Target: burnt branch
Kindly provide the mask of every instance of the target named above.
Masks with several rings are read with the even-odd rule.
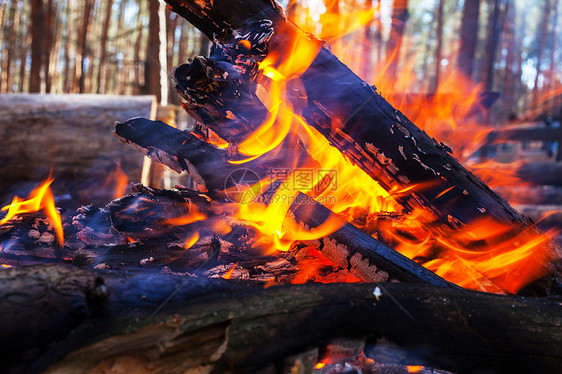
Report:
[[[333,233],[326,233],[326,237],[321,240],[310,243],[338,266],[348,269],[364,281],[385,281],[391,279],[397,279],[403,281],[422,282],[440,286],[453,286],[448,282],[342,219],[338,217],[340,228]],[[191,134],[173,128],[163,123],[144,119],[134,119],[117,125],[116,134],[124,141],[132,143],[141,148],[145,154],[153,155],[165,153],[166,157],[159,157],[155,160],[182,160],[177,164],[187,168],[188,164],[202,175],[204,171],[212,174],[206,182],[209,191],[221,191],[224,187],[223,176],[217,179],[216,171],[227,170],[233,166],[227,162],[227,151],[208,145]],[[289,211],[295,220],[309,228],[315,228],[335,214],[308,196],[300,193]],[[260,178],[266,177],[267,170],[262,167],[258,160],[244,165],[257,173]],[[205,156],[197,155],[196,144],[201,144]],[[215,194],[210,194],[211,198],[215,198]],[[171,139],[171,144],[166,140]],[[222,192],[217,193],[222,197]]]

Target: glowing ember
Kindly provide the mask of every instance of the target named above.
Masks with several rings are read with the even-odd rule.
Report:
[[[207,218],[207,216],[201,212],[199,210],[196,205],[190,204],[188,206],[188,213],[184,215],[177,217],[168,219],[164,221],[164,225],[179,226],[183,226],[191,224],[196,222],[201,221]]]
[[[314,367],[314,369],[321,369],[325,367],[326,365],[325,363],[321,362],[317,363]]]
[[[200,236],[199,232],[195,232],[190,238],[185,241],[184,245],[184,249],[187,250],[191,248],[192,246],[196,244],[200,237]]]
[[[125,193],[127,189],[129,181],[127,176],[118,163],[115,168],[108,176],[104,185],[107,186],[113,186],[114,194],[113,193],[114,198],[118,198],[122,197]]]
[[[237,263],[233,265],[233,266],[228,272],[223,275],[223,279],[231,279],[235,269],[238,264],[238,261]]]
[[[64,243],[64,234],[60,215],[55,208],[54,199],[50,186],[54,179],[50,178],[41,185],[33,190],[29,195],[27,199],[23,200],[16,196],[13,199],[11,204],[4,207],[0,210],[8,211],[7,215],[0,222],[0,226],[14,217],[20,214],[35,212],[43,210],[53,226],[55,231],[58,243],[62,247]]]
[[[424,369],[424,366],[418,365],[407,365],[406,368],[409,374],[410,373],[417,373]]]

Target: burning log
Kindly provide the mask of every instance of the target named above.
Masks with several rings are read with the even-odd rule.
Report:
[[[451,231],[461,231],[479,220],[486,219],[509,228],[509,232],[502,231],[503,240],[523,243],[536,241],[542,234],[530,219],[520,214],[457,161],[452,155],[452,150],[444,144],[434,140],[393,107],[372,87],[358,77],[342,63],[319,41],[308,36],[285,18],[281,9],[275,2],[267,0],[249,2],[244,0],[233,1],[189,2],[178,0],[166,0],[172,9],[192,23],[215,41],[210,58],[198,58],[175,69],[176,90],[185,99],[184,108],[242,151],[244,142],[267,118],[267,110],[258,98],[256,81],[261,77],[259,71],[272,80],[285,80],[288,85],[287,94],[306,123],[313,127],[387,191],[403,191],[392,196],[408,212],[417,212],[419,220],[427,230],[442,238],[450,235]],[[552,268],[547,262],[528,260],[529,281],[551,272]],[[551,258],[554,253],[552,242],[546,241],[537,250],[540,258]],[[523,286],[500,280],[501,288],[510,292],[517,292]],[[481,244],[477,239],[474,243],[454,243],[455,247],[478,249]],[[291,55],[303,45],[308,48],[308,54],[291,59]],[[295,71],[283,71],[283,64],[299,66]],[[513,270],[506,278],[515,277],[519,270]],[[298,77],[291,86],[291,74]]]
[[[558,298],[539,299],[497,295],[423,285],[387,284],[377,290],[377,284],[316,284],[279,286],[263,289],[262,284],[149,273],[123,275],[115,272],[88,271],[64,266],[47,265],[0,270],[2,314],[0,321],[0,354],[4,367],[13,371],[86,372],[107,367],[127,367],[131,370],[178,372],[190,370],[252,372],[283,361],[285,357],[317,347],[336,337],[366,339],[369,343],[383,337],[405,351],[403,363],[426,365],[460,372],[493,371],[556,372],[562,364],[562,307]],[[366,354],[373,350],[368,344]]]
[[[390,191],[394,187],[406,188],[415,185],[419,186],[413,192],[396,198],[409,211],[415,208],[432,211],[436,219],[454,227],[459,227],[481,217],[485,212],[503,222],[515,222],[527,227],[533,223],[523,217],[467,170],[452,156],[449,148],[431,138],[383,99],[376,89],[366,84],[317,41],[311,40],[310,44],[318,44],[318,54],[307,69],[300,76],[307,98],[302,114],[308,124],[316,128],[336,147],[346,154],[365,171]],[[183,1],[169,0],[172,9],[187,19],[210,37],[223,44],[214,49],[214,76],[202,76],[201,71],[209,68],[196,59],[186,68],[177,68],[175,76],[180,88],[187,88],[187,93],[196,86],[207,87],[214,84],[212,94],[219,97],[195,98],[196,102],[208,100],[210,105],[222,96],[222,89],[237,78],[231,79],[217,76],[230,54],[248,58],[248,65],[254,59],[262,59],[268,53],[276,53],[286,57],[283,45],[291,45],[291,40],[305,34],[285,19],[282,10],[272,2],[265,0],[252,3],[242,0],[236,2],[222,1],[192,3]],[[239,45],[242,39],[257,39],[265,33],[270,33],[269,37],[261,43],[259,53],[254,48],[243,50]],[[243,37],[233,37],[231,32],[243,27]],[[269,30],[262,30],[263,19],[270,20]],[[225,106],[222,111],[235,109]],[[182,87],[182,83],[187,83],[187,87]],[[239,8],[242,13],[234,11]]]
[[[135,144],[144,153],[174,168],[180,168],[195,174],[209,176],[205,181],[208,191],[224,191],[224,180],[234,165],[229,163],[226,151],[208,144],[189,133],[175,129],[163,123],[137,118],[116,125],[115,134],[124,141]],[[448,282],[342,219],[337,217],[339,222],[335,225],[340,228],[331,233],[326,233],[326,238],[306,243],[313,246],[337,265],[352,272],[364,281],[385,281],[392,278],[404,281],[422,282],[440,286],[453,286]],[[310,228],[318,227],[334,214],[311,198],[299,193],[289,211],[296,221]],[[251,162],[245,166],[257,173],[261,179],[266,177],[267,170],[256,162]],[[201,155],[196,153],[199,147],[203,150]],[[223,170],[226,174],[218,174]]]

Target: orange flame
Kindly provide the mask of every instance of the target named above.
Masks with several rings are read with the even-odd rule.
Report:
[[[0,221],[0,225],[5,223],[17,215],[25,213],[37,212],[38,211],[43,210],[53,226],[59,245],[62,247],[64,243],[64,234],[62,224],[61,217],[55,207],[53,195],[50,186],[54,179],[50,178],[31,192],[26,200],[21,199],[17,196],[14,197],[11,204],[3,207],[2,211],[8,210],[7,215]]]
[[[406,368],[409,374],[410,373],[417,373],[424,369],[424,366],[418,365],[407,365]]]
[[[341,226],[342,220],[332,217],[320,227],[307,232],[286,217],[292,203],[299,192],[312,196],[335,212],[345,216],[350,223],[360,219],[362,228],[370,230],[372,225],[399,251],[447,279],[464,287],[495,292],[516,292],[531,281],[542,276],[552,255],[547,237],[528,229],[515,235],[516,227],[489,219],[471,223],[461,231],[443,229],[439,232],[430,232],[420,224],[419,219],[430,213],[419,210],[379,225],[378,218],[381,212],[399,212],[403,209],[394,202],[393,197],[423,187],[412,185],[400,190],[396,187],[386,191],[336,149],[330,146],[323,136],[306,124],[299,111],[299,104],[287,99],[287,91],[303,90],[298,77],[309,67],[321,47],[318,41],[300,34],[288,33],[299,36],[269,55],[258,65],[262,75],[258,78],[257,96],[269,110],[270,116],[255,133],[243,142],[239,148],[241,153],[249,157],[246,161],[280,151],[285,142],[293,143],[295,149],[303,145],[310,157],[305,166],[294,164],[268,205],[253,201],[238,205],[236,216],[247,221],[262,233],[258,240],[273,250],[288,251],[295,240],[311,240],[328,235]],[[400,68],[400,75],[390,70],[392,62],[401,51],[388,51],[384,60],[378,61],[376,71],[381,74],[374,80],[380,92],[409,92],[410,94],[388,98],[393,104],[433,137],[446,140],[461,160],[474,153],[492,129],[480,123],[485,110],[482,106],[480,96],[483,89],[448,66],[441,70],[439,83],[430,94],[421,93],[415,68],[416,58],[409,58]],[[355,29],[376,17],[379,13],[370,11],[371,19],[362,13],[349,13],[347,18],[338,10],[332,13],[325,10],[315,15],[309,7],[304,21],[297,16],[294,20],[305,29],[329,38],[334,47],[343,25],[355,18],[357,22]],[[511,168],[499,173],[495,165],[490,163],[470,165],[491,187],[519,183]],[[319,265],[302,263],[303,268],[295,282],[302,282],[316,275]],[[345,55],[347,48],[333,48],[342,60],[350,66],[357,66],[356,54]],[[307,167],[314,177],[306,184],[297,182],[301,169]],[[271,181],[262,181],[248,188],[261,193]],[[303,91],[299,97],[304,101],[308,99]],[[411,43],[406,39],[401,45],[407,46]],[[440,193],[439,197],[449,192],[451,188]],[[321,29],[317,26],[319,21],[323,24]],[[448,60],[454,60],[454,56],[447,56]],[[319,175],[321,170],[330,172]]]
[[[177,217],[166,219],[163,223],[167,225],[176,226],[183,226],[191,224],[205,219],[208,217],[204,213],[200,212],[196,205],[188,204],[188,208],[189,210],[187,214]]]
[[[231,279],[235,269],[238,264],[238,263],[239,262],[235,263],[233,267],[226,272],[223,276],[223,279]]]
[[[197,231],[189,238],[185,241],[184,245],[184,249],[187,250],[194,246],[197,242],[199,240],[200,236],[199,232]]]
[[[321,369],[325,367],[326,365],[325,363],[321,362],[317,363],[314,367],[314,369]]]

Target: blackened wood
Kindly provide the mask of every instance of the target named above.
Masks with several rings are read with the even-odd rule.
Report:
[[[319,227],[323,223],[331,219],[336,219],[340,221],[339,228],[322,239],[315,245],[321,253],[343,268],[348,269],[364,281],[387,281],[391,279],[397,279],[410,282],[421,282],[438,286],[446,286],[457,287],[420,265],[364,232],[355,226],[348,223],[341,217],[334,218],[334,213],[305,194],[299,193],[291,207],[290,211],[298,222],[302,222],[309,228]]]
[[[411,284],[378,284],[381,295],[378,299],[372,294],[377,284],[322,284],[290,285],[264,288],[260,283],[229,282],[222,280],[161,274],[100,272],[51,265],[0,270],[1,287],[0,352],[3,365],[15,371],[88,372],[97,367],[131,364],[137,370],[176,372],[192,369],[219,372],[253,372],[270,364],[282,361],[285,357],[323,344],[334,337],[386,339],[406,352],[403,363],[423,365],[460,372],[557,372],[562,364],[562,305],[556,297],[539,299],[495,295],[463,290]]]
[[[327,232],[326,237],[314,244],[325,256],[339,266],[348,269],[364,281],[382,281],[390,278],[405,281],[425,282],[438,286],[453,286],[450,283],[350,224],[338,217],[341,228],[332,234]],[[188,164],[198,170],[206,170],[205,175],[209,177],[205,181],[210,192],[218,191],[218,196],[222,197],[221,191],[224,187],[225,173],[234,166],[228,163],[226,151],[208,144],[198,139],[192,134],[170,127],[163,123],[137,118],[116,125],[116,134],[124,141],[132,143],[149,155],[165,155],[165,157],[157,156],[156,161],[161,160],[177,167],[189,169]],[[291,210],[295,220],[309,227],[316,227],[330,216],[337,217],[334,213],[306,195],[299,194]],[[266,177],[267,171],[255,160],[244,165],[244,167],[254,171],[261,177]],[[197,155],[197,149],[200,145],[202,150],[201,155]],[[215,193],[210,193],[211,198],[215,198]]]
[[[502,224],[512,225],[511,236],[519,235],[519,242],[525,242],[535,239],[542,234],[531,220],[518,212],[484,183],[460,164],[452,155],[452,150],[444,144],[434,140],[385,100],[375,88],[363,81],[334,56],[327,48],[319,48],[319,52],[309,67],[299,78],[305,90],[295,95],[307,98],[301,109],[306,122],[321,133],[337,148],[388,191],[405,190],[410,187],[416,187],[393,197],[408,211],[421,210],[419,221],[429,230],[439,236],[453,228],[461,230],[469,224],[481,218],[492,218]],[[199,18],[196,26],[207,32],[229,26],[214,38],[218,43],[212,55],[217,71],[206,77],[210,82],[204,83],[208,87],[214,87],[212,95],[220,94],[226,80],[237,81],[237,77],[229,78],[232,74],[220,74],[222,64],[224,71],[228,71],[228,64],[248,58],[247,65],[251,66],[252,58],[259,60],[263,57],[263,51],[247,50],[245,57],[239,46],[241,38],[257,38],[251,29],[257,27],[257,35],[262,35],[263,16],[267,15],[272,22],[274,31],[266,46],[267,50],[280,55],[292,53],[287,48],[288,43],[297,36],[305,36],[302,31],[284,19],[281,10],[266,1],[250,5],[249,1],[240,0],[233,2],[206,2],[168,1],[172,9],[189,18]],[[265,8],[260,12],[238,13],[234,10],[243,3],[250,8],[262,4]],[[553,269],[549,264],[545,264],[532,275],[537,279]],[[554,257],[553,243],[549,242],[537,250]],[[236,111],[234,107],[222,107],[221,111]],[[195,79],[183,78],[191,83]],[[206,65],[213,66],[212,60]],[[237,26],[242,29],[233,31]]]
[[[388,190],[418,185],[414,192],[397,197],[400,203],[409,210],[420,208],[432,211],[436,219],[454,227],[470,222],[485,215],[491,215],[503,222],[511,222],[528,228],[532,223],[512,208],[451,156],[449,148],[431,138],[395,109],[372,87],[358,77],[325,48],[322,48],[309,68],[301,76],[306,92],[308,106],[304,108],[304,116],[309,124],[317,129],[339,149]],[[206,21],[206,26],[196,25],[206,32],[227,26],[231,29],[242,23],[241,18],[248,23],[259,19],[252,15],[257,12],[238,13],[234,10],[241,4],[247,5],[249,10],[262,4],[264,10],[258,15],[267,15],[274,20],[275,32],[269,44],[270,50],[280,51],[284,42],[302,31],[284,21],[279,8],[274,8],[268,1],[258,2],[250,7],[250,2],[240,0],[235,2],[203,2],[204,6],[183,1],[168,1],[174,11],[191,19],[198,17]],[[452,187],[448,194],[438,195]]]
[[[234,165],[228,163],[225,158],[226,154],[218,148],[200,139],[188,132],[178,130],[160,121],[153,121],[142,118],[134,118],[115,125],[115,134],[119,139],[132,145],[138,150],[155,161],[165,165],[178,173],[184,170],[188,172],[195,182],[194,187],[204,192],[211,186],[211,191],[214,195],[223,190],[226,176],[235,169]],[[192,165],[196,165],[195,169]]]

